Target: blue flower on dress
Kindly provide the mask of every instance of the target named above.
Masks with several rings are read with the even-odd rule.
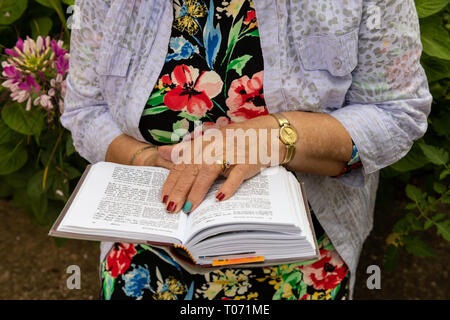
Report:
[[[142,298],[144,289],[148,289],[153,292],[154,292],[150,285],[150,275],[146,264],[145,268],[141,266],[136,267],[134,264],[132,264],[133,270],[128,272],[122,276],[124,283],[123,290],[127,296],[134,297],[138,299]]]
[[[166,63],[172,60],[172,59],[177,61],[190,58],[194,53],[199,53],[199,50],[198,46],[194,45],[187,40],[182,36],[178,37],[172,37],[170,40],[169,45],[170,47],[173,51],[173,53],[167,55],[166,59]]]

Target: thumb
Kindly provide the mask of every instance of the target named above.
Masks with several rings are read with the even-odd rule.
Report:
[[[158,147],[158,152],[160,156],[164,159],[168,161],[171,161],[171,155],[174,145],[164,145]]]

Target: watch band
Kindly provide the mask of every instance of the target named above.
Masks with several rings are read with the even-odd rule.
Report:
[[[283,165],[291,161],[295,154],[295,149],[296,149],[294,144],[287,144],[280,138],[284,145],[285,143],[286,151],[285,156],[283,160],[279,165]],[[280,128],[280,133],[282,129],[282,128],[288,125],[291,129],[292,128],[289,121],[284,115],[278,113],[269,114],[272,116],[276,119],[279,124]]]
[[[290,124],[287,118],[282,115],[283,114],[277,113],[273,113],[269,115],[273,116],[278,122],[280,127],[283,127],[285,125],[290,125]]]

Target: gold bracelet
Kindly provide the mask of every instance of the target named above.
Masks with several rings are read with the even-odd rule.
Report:
[[[129,163],[129,165],[133,165],[133,163],[136,157],[145,150],[148,149],[152,148],[156,148],[156,146],[152,145],[148,146],[147,146],[140,149],[134,153]]]

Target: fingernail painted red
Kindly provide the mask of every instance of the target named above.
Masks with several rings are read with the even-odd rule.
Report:
[[[216,196],[217,200],[221,201],[225,198],[225,194],[224,194],[221,192]]]
[[[167,204],[166,203],[168,199],[168,195],[165,195],[163,198],[163,204]]]
[[[170,201],[167,207],[167,211],[172,212],[175,208],[175,203],[172,201]]]

